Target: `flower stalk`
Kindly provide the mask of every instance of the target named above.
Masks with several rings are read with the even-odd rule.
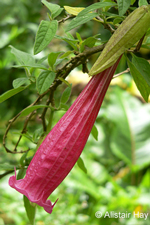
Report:
[[[44,208],[46,212],[51,213],[56,202],[53,205],[50,200],[46,200],[49,196],[57,187],[64,179],[73,167],[78,159],[86,143],[99,111],[101,105],[111,80],[114,74],[121,57],[120,57],[115,64],[110,67],[97,75],[98,76],[93,76],[84,89],[69,109],[54,127],[44,140],[35,154],[27,170],[26,175],[24,179],[16,180],[16,170],[15,175],[10,177],[9,182],[10,186],[26,196],[30,201],[36,203]]]

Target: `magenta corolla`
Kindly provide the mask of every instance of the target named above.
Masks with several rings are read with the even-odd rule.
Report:
[[[26,196],[32,202],[36,203],[44,208],[46,212],[51,213],[56,201],[53,205],[50,200],[46,200],[49,196],[58,186],[64,179],[73,167],[77,161],[86,143],[90,133],[95,121],[104,97],[118,64],[120,59],[114,64],[114,65],[97,75],[92,77],[84,89],[69,109],[54,127],[44,140],[37,151],[30,164],[27,170],[26,175],[24,179],[16,180],[16,171],[14,176],[10,177],[9,182],[10,186]]]

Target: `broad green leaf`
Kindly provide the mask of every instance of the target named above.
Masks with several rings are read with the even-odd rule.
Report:
[[[147,60],[143,59],[145,58],[138,57],[133,54],[132,53],[133,59],[132,57],[132,62],[136,68],[141,74],[149,86],[150,86],[150,65]]]
[[[26,169],[25,168],[21,168],[21,170],[20,168],[17,174],[17,180],[22,179],[23,179],[26,173]]]
[[[32,206],[30,202],[26,196],[24,195],[23,197],[25,209],[29,220],[31,224],[32,225],[34,225],[36,210],[36,206]]]
[[[63,58],[61,59],[67,58],[71,53],[72,55],[73,51],[69,51],[65,52],[62,56],[61,54],[60,59]]]
[[[34,53],[35,55],[42,51],[51,41],[55,35],[57,30],[58,24],[59,23],[55,20],[51,21],[46,21],[42,20],[40,24],[36,35],[34,47]]]
[[[68,105],[64,104],[65,103],[60,103],[60,107],[58,107],[62,110],[68,111],[67,110],[69,109]]]
[[[54,68],[58,65],[62,63],[63,60],[64,62],[65,58],[61,58],[63,59],[59,58],[57,59],[56,60],[56,61],[54,65]],[[67,57],[66,60],[68,60]]]
[[[77,164],[81,170],[85,173],[87,173],[87,170],[81,157],[79,157],[78,161],[77,159]]]
[[[134,80],[136,85],[142,96],[147,103],[148,99],[148,98],[150,94],[150,87],[145,80],[139,70],[137,70],[137,69],[132,62],[131,63],[129,59],[128,61],[127,59],[130,70],[130,72]]]
[[[52,18],[54,19],[56,17],[61,14],[61,12],[65,9],[61,8],[60,8],[57,12],[52,14]]]
[[[63,37],[56,35],[54,36],[57,38],[63,40],[69,44],[73,49],[77,51],[78,50],[77,46],[78,40],[76,40],[73,38]],[[67,33],[66,33],[67,35],[69,34]]]
[[[131,5],[133,5],[136,1],[137,0],[131,0]]]
[[[54,65],[57,59],[57,57],[61,54],[59,53],[63,53],[61,51],[59,52],[51,52],[48,56],[48,62],[52,70],[54,69]]]
[[[12,89],[6,92],[1,95],[0,96],[0,103],[1,103],[11,97],[22,91],[27,88],[27,86],[25,87],[19,87],[15,89]]]
[[[13,83],[13,87],[16,88],[17,88],[21,86],[26,84],[27,85],[31,84],[30,83],[29,79],[27,78],[18,78],[14,80]]]
[[[35,130],[33,134],[33,142],[36,143],[37,143],[39,139],[43,134],[43,128],[42,127],[40,128]]]
[[[95,139],[96,140],[98,141],[98,131],[95,125],[92,127],[91,133],[92,135]]]
[[[46,105],[36,105],[34,106],[33,106],[26,108],[21,112],[20,117],[26,116],[32,112],[37,109],[42,108],[49,107]]]
[[[148,5],[148,4],[147,0],[139,0],[138,4],[139,6],[139,7],[143,5]]]
[[[78,17],[77,17],[72,20],[71,21],[69,25],[66,30],[66,32],[71,30],[79,26],[84,24],[85,23],[89,21],[95,17],[99,15],[96,13],[89,13],[89,14]]]
[[[79,17],[86,15],[86,14],[91,12],[97,9],[103,8],[106,7],[110,7],[118,5],[117,4],[113,2],[99,2],[95,3],[87,7],[78,14],[78,18]]]
[[[55,73],[52,71],[44,71],[38,76],[37,81],[37,89],[39,93],[40,94],[44,93],[47,89],[48,91],[48,89],[53,82],[55,78]]]
[[[28,152],[27,152],[25,153],[21,156],[21,157],[19,161],[22,167],[23,166],[25,165],[25,160],[27,156]]]
[[[118,24],[122,21],[124,20],[120,17],[116,17],[113,21],[114,26],[116,24]]]
[[[45,0],[40,1],[49,9],[51,13],[51,17],[54,19],[56,17],[61,13],[63,9],[62,8],[61,9],[59,5],[48,2]]]
[[[61,97],[61,98],[60,102],[64,104],[68,101],[70,96],[71,92],[72,85],[71,85],[67,87],[64,91]]]
[[[130,6],[131,2],[131,0],[117,0],[119,13],[120,16],[124,15],[127,10]]]
[[[99,3],[95,3],[87,7],[83,10],[80,12],[79,13],[76,17],[76,18],[73,19],[66,30],[67,31],[71,30],[72,29],[89,21],[95,17],[99,15],[100,14],[94,13],[91,12],[94,11],[94,10],[108,6],[116,6],[116,3],[110,2],[97,2]]]
[[[114,88],[109,97],[109,103],[105,112],[105,118],[108,118],[108,121],[112,121],[114,125],[111,135],[110,140],[110,145],[113,152],[117,157],[121,159],[130,166],[143,167],[149,164],[150,160],[150,156],[149,152],[150,146],[150,141],[149,137],[150,129],[150,104],[144,104],[138,99],[132,96],[127,92],[124,91],[119,88]]]
[[[91,48],[94,46],[97,40],[97,39],[93,37],[90,37],[88,38],[82,42],[81,46],[80,47],[81,52],[83,52],[85,46],[87,46]]]
[[[11,53],[13,53],[16,57],[18,61],[21,65],[28,65],[28,64],[32,66],[33,65],[35,64],[35,60],[33,56],[32,55],[25,52],[19,50],[10,45],[11,49]]]
[[[81,41],[82,43],[82,39],[79,33],[77,32],[76,31],[76,35],[80,43]]]

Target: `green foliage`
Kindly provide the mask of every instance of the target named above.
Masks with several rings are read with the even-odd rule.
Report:
[[[91,133],[95,139],[96,140],[98,140],[98,131],[95,125],[94,125],[91,131]]]
[[[45,71],[41,72],[37,79],[37,89],[40,95],[41,94],[42,94],[46,91],[47,91],[50,86],[53,82],[55,78],[55,73],[52,71]]]
[[[77,162],[77,164],[82,171],[87,174],[87,170],[84,164],[84,162],[80,156]]]
[[[35,55],[42,51],[51,41],[54,37],[56,33],[58,24],[56,20],[50,21],[46,21],[42,20],[40,24],[37,32],[34,46],[34,53]]]
[[[149,77],[150,66],[147,60],[143,59],[145,58],[138,57],[133,54],[132,55],[133,58],[132,59],[133,64],[134,64],[138,71],[140,71],[141,74],[149,86],[150,86],[150,75]]]
[[[24,204],[26,211],[28,217],[31,224],[32,225],[36,224],[34,223],[35,219],[35,217],[36,207],[31,205],[31,204],[27,197],[25,196],[23,197],[24,203]]]
[[[147,83],[145,79],[143,77],[139,70],[135,67],[133,63],[128,60],[128,64],[130,69],[131,75],[132,75],[135,82],[141,94],[146,102],[148,101],[148,98],[150,94],[150,87]]]
[[[8,91],[7,90],[4,94],[0,95],[0,103],[1,103],[11,97],[17,94],[25,89],[27,87],[17,87],[19,88],[12,89]]]
[[[36,106],[31,106],[23,110],[19,116],[21,117],[22,116],[27,116],[28,115],[32,112],[37,109],[42,108],[49,107],[45,105],[34,105]]]
[[[138,6],[144,5],[148,5],[148,4],[147,0],[139,0],[138,4],[140,5]]]
[[[110,2],[112,3],[108,2],[98,2],[100,3],[96,3],[91,5],[83,10],[73,19],[69,25],[66,30],[66,32],[69,31],[78,26],[88,22],[90,20],[98,16],[98,13],[92,13],[92,11],[97,9],[109,6],[112,7],[110,6],[114,6],[117,4]]]
[[[64,91],[61,97],[61,98],[60,102],[64,104],[67,103],[67,102],[69,99],[71,92],[72,85],[69,85]]]
[[[126,12],[130,6],[131,2],[131,0],[124,0],[126,1],[121,0],[117,0],[119,13],[120,16],[123,16]]]
[[[40,1],[50,10],[51,14],[51,18],[54,19],[56,17],[62,12],[63,8],[59,8],[61,7],[59,5],[50,3],[44,0]]]

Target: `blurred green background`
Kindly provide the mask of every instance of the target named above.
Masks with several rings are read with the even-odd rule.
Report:
[[[125,74],[120,77],[113,80],[108,91],[95,124],[98,130],[98,142],[90,135],[89,139],[81,156],[87,169],[87,175],[76,165],[67,177],[49,198],[53,203],[58,197],[59,199],[51,215],[47,214],[42,208],[37,207],[36,220],[36,225],[78,225],[82,224],[89,225],[146,225],[150,224],[150,128],[150,104],[143,101],[134,84],[130,74]],[[36,33],[39,24],[41,20],[47,17],[47,9],[42,5],[40,0],[6,0],[0,2],[0,94],[12,88],[12,81],[16,78],[24,76],[24,70],[11,67],[17,62],[10,51],[9,45],[29,53],[33,53],[33,46]],[[14,165],[18,165],[21,154],[14,155],[6,152],[2,145],[2,141],[5,130],[9,120],[25,107],[29,105],[35,98],[33,91],[25,90],[14,97],[0,104],[0,175],[13,169]],[[8,179],[14,172],[6,176],[1,176],[0,185],[0,225],[24,225],[29,224],[23,204],[23,196],[8,186]],[[108,31],[104,30],[102,26],[93,21],[77,29],[83,39],[101,32],[101,40],[107,40],[110,35]],[[73,85],[72,95],[68,104],[70,105],[83,88],[87,81],[85,77],[83,82],[69,78]],[[85,7],[95,2],[93,1],[80,0],[76,1],[57,0],[52,2],[60,5],[79,6]],[[12,132],[13,136],[9,135],[8,140],[9,148],[13,148],[14,142],[18,135],[15,131],[19,129],[22,124],[18,123],[13,126]],[[104,218],[105,212],[126,213],[131,213],[130,218]],[[55,40],[47,51],[51,48],[55,51],[70,49],[65,45]],[[117,70],[119,72],[127,68],[123,57]],[[53,126],[57,122],[64,112],[58,111],[54,116]],[[35,147],[28,139],[24,139],[21,146],[29,146],[34,149]],[[149,218],[145,219],[131,214],[136,213],[149,213]],[[142,50],[140,54],[149,60],[150,52]],[[30,131],[34,132],[34,128],[40,129],[41,125],[39,121],[36,122]],[[64,89],[63,84],[56,92],[56,96],[60,96]],[[95,214],[99,210],[102,214],[101,218],[97,218]],[[90,62],[94,61],[97,56],[93,56]],[[80,81],[81,75],[80,71],[76,70],[76,74],[80,73]]]

